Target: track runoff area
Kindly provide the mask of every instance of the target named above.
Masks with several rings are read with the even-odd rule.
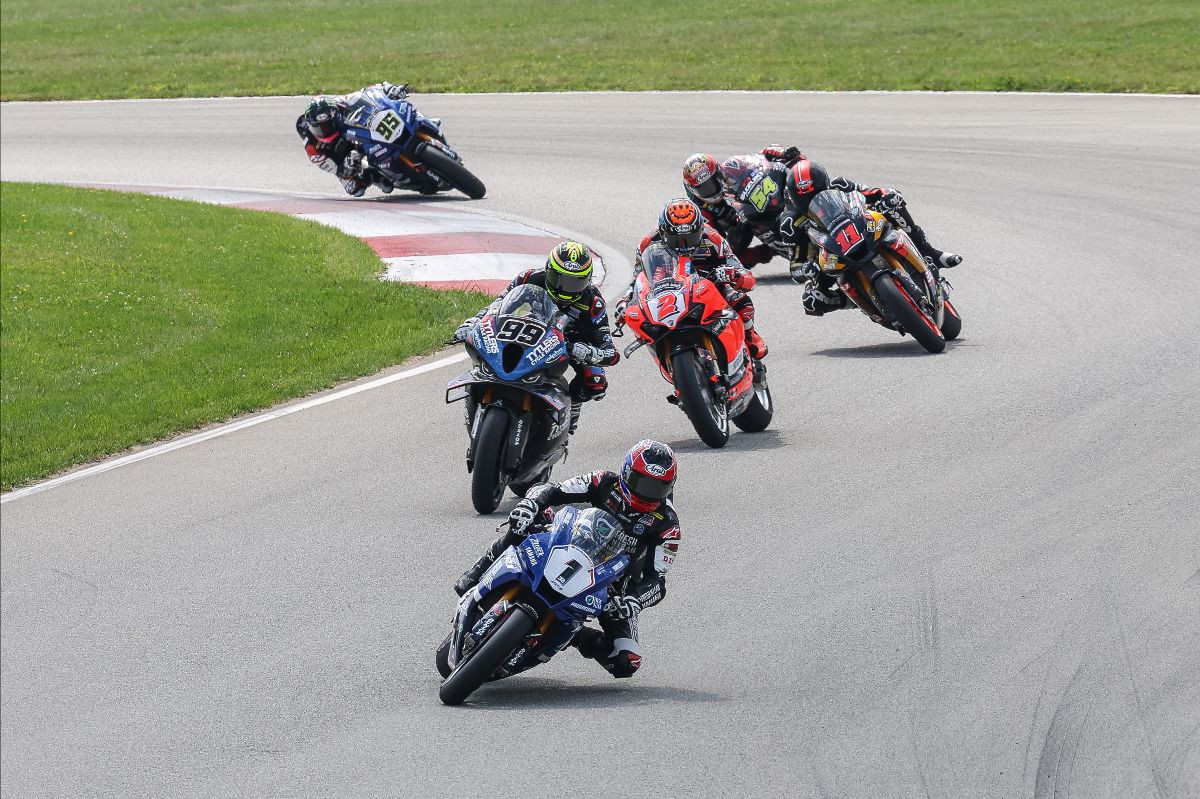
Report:
[[[420,97],[421,109],[453,123],[453,140],[492,192],[473,208],[540,220],[628,254],[679,186],[678,165],[694,149],[726,155],[793,141],[843,175],[900,187],[933,241],[968,257],[950,276],[965,324],[960,342],[935,357],[847,312],[812,321],[798,314],[798,290],[771,264],[754,292],[778,411],[769,430],[710,452],[664,398],[668,389],[647,358],[632,357],[612,370],[609,397],[588,407],[561,476],[607,466],[644,434],[672,443],[681,457],[677,502],[684,533],[666,601],[642,616],[643,669],[621,684],[571,652],[528,674],[481,690],[462,712],[440,706],[432,654],[455,608],[449,585],[491,539],[495,521],[473,516],[467,496],[461,413],[440,403],[451,368],[436,369],[3,505],[4,787],[15,795],[254,795],[512,793],[530,784],[478,741],[528,740],[553,717],[555,768],[536,770],[545,791],[654,785],[669,794],[792,796],[1188,796],[1199,792],[1196,539],[1200,382],[1185,331],[1194,326],[1197,275],[1176,269],[1173,292],[1129,292],[1129,219],[1167,252],[1187,252],[1195,232],[1162,201],[1162,187],[1200,184],[1200,117],[1194,97],[705,93]],[[131,104],[12,104],[4,109],[5,178],[188,185],[336,196],[294,150],[295,98]],[[37,156],[33,131],[70,117],[99,135],[51,162]],[[513,128],[539,119],[536,168],[509,145]],[[1114,151],[1139,178],[1121,192],[1096,192],[1111,182]],[[124,164],[102,131],[121,129],[140,160]],[[171,151],[154,145],[183,120],[193,139]],[[250,128],[232,153],[218,132],[236,123]],[[697,122],[695,104],[719,104],[723,114]],[[612,270],[605,291],[614,295],[628,275]],[[219,154],[230,171],[213,180]]]

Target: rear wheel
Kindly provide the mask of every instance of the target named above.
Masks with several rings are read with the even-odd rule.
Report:
[[[962,320],[956,309],[952,305],[948,298],[944,302],[943,322],[941,328],[943,338],[947,341],[955,340],[961,332]]]
[[[481,420],[474,445],[474,459],[471,488],[472,504],[479,514],[493,513],[502,501],[507,483],[507,477],[502,470],[502,457],[507,437],[508,415],[501,407],[483,408],[484,418]]]
[[[461,663],[450,674],[439,688],[439,697],[444,704],[459,705],[484,683],[517,648],[521,642],[535,627],[536,621],[518,605],[499,625],[494,632]]]
[[[484,184],[463,165],[433,145],[426,144],[415,153],[415,158],[438,175],[446,179],[449,183],[472,199],[480,199],[485,195],[486,191]]]
[[[926,315],[903,289],[895,276],[889,273],[885,273],[875,280],[875,289],[886,306],[888,311],[901,326],[929,352],[940,353],[945,349],[945,340],[935,323]]]
[[[737,427],[746,432],[761,432],[767,428],[773,416],[773,404],[771,398],[769,386],[764,382],[762,386],[753,387],[754,395],[744,411],[732,420]]]
[[[694,351],[689,350],[677,354],[672,360],[672,372],[674,383],[680,394],[680,400],[687,415],[698,435],[705,444],[713,448],[724,447],[729,437],[729,420],[725,403],[718,400],[713,391],[705,369]]]

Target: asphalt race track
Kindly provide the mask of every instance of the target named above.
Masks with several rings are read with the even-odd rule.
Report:
[[[443,405],[443,387],[458,367],[446,368],[4,504],[2,546],[2,792],[5,797],[597,796],[786,797],[1200,797],[1200,293],[1195,196],[1200,180],[1200,98],[1165,97],[733,93],[415,97],[422,111],[445,118],[448,138],[490,188],[479,207],[546,221],[631,253],[665,199],[679,193],[679,164],[690,151],[745,152],[771,142],[797,143],[836,172],[900,187],[933,241],[968,258],[950,274],[964,335],[938,357],[850,312],[810,320],[779,262],[763,267],[756,299],[777,410],[773,427],[712,452],[700,444],[644,352],[612,369],[609,398],[586,408],[564,475],[613,465],[642,436],[669,441],[682,456],[677,501],[685,534],[665,602],[643,615],[644,668],[620,683],[572,651],[531,673],[483,689],[462,709],[440,705],[432,654],[453,614],[452,582],[491,538],[496,518],[478,518],[469,504],[461,407]],[[3,179],[192,185],[340,193],[332,178],[307,164],[292,128],[299,98],[3,106]],[[617,294],[629,267],[616,264],[605,293]]]

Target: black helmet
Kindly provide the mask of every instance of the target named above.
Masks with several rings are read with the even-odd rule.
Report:
[[[304,117],[306,125],[311,135],[322,142],[330,142],[337,138],[341,130],[342,122],[342,115],[336,104],[330,101],[327,97],[319,96],[311,100],[305,110]]]
[[[559,244],[550,251],[545,268],[546,290],[557,303],[571,303],[580,299],[590,285],[593,268],[592,258],[586,246],[576,241],[568,240]]]
[[[678,253],[689,253],[698,246],[704,234],[704,221],[698,206],[692,200],[680,198],[667,202],[660,214],[658,225],[662,241],[672,250]]]
[[[829,177],[825,168],[818,163],[807,159],[802,159],[789,170],[787,178],[787,189],[792,201],[801,214],[806,213],[810,202],[817,194],[829,188]]]

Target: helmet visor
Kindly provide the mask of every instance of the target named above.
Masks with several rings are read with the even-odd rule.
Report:
[[[708,202],[712,202],[720,198],[722,191],[722,186],[719,180],[715,175],[695,184],[692,188],[693,193],[702,200]]]
[[[337,133],[337,127],[332,115],[333,114],[323,113],[314,120],[308,121],[308,127],[313,136],[319,140],[325,142],[329,141],[336,137]]]
[[[665,236],[666,242],[673,250],[687,252],[693,250],[698,246],[703,235],[703,230],[701,226],[697,225],[693,229],[685,232],[672,232]]]
[[[661,502],[671,493],[673,486],[673,481],[653,477],[631,469],[626,479],[627,487],[631,494],[640,499],[651,502]]]
[[[552,294],[567,297],[577,297],[583,294],[590,284],[590,274],[567,274],[551,268],[547,272],[547,286]]]

